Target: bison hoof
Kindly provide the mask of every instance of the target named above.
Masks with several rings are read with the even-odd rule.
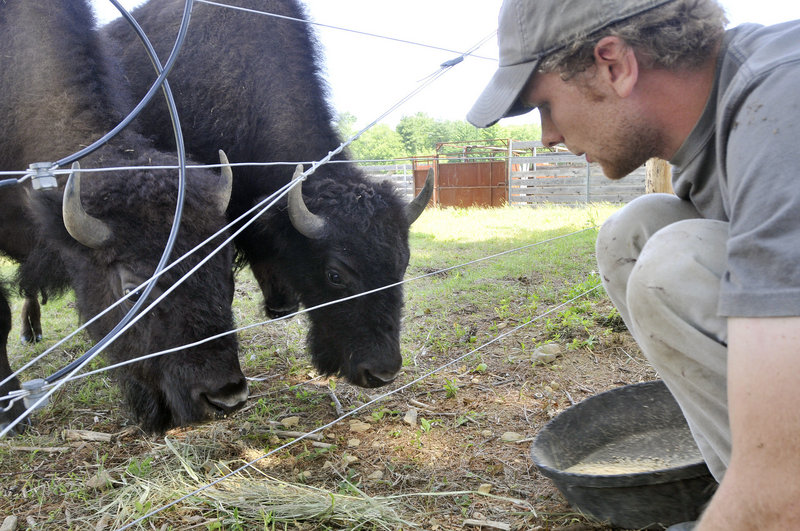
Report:
[[[30,424],[30,420],[27,418],[16,424],[16,425],[8,432],[6,436],[22,435]],[[0,421],[0,432],[4,431],[8,427],[10,423],[5,421]]]
[[[21,337],[21,341],[23,344],[36,343],[41,342],[43,338],[41,334],[32,335],[26,334],[22,334]]]

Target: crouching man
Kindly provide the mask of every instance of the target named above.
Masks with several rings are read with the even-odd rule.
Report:
[[[468,115],[474,125],[485,128],[503,117],[538,109],[542,120],[542,140],[545,145],[565,144],[570,150],[600,164],[608,177],[619,180],[654,156],[671,162],[675,195],[655,194],[640,197],[620,210],[603,225],[597,240],[597,258],[604,286],[635,339],[679,403],[706,462],[720,485],[695,530],[800,530],[800,264],[800,21],[765,27],[749,23],[726,31],[724,11],[714,0],[504,0],[499,19],[500,67]]]

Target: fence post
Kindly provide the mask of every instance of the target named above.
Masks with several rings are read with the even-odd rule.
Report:
[[[513,139],[508,139],[508,150],[506,160],[506,172],[507,204],[511,206],[511,197],[512,199],[511,190],[511,185],[512,161],[511,161],[513,154]]]
[[[586,163],[586,204],[590,203],[590,186],[591,168],[590,164],[587,160]]]
[[[645,193],[674,193],[671,182],[671,168],[668,162],[662,159],[656,158],[651,158],[646,163]]]
[[[411,170],[409,176],[409,166],[406,162],[402,166],[404,189],[407,197],[410,196],[411,198],[415,197],[415,189],[414,182],[413,169]]]

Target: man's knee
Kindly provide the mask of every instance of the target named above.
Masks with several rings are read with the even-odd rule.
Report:
[[[656,328],[668,316],[694,322],[698,327],[709,319],[716,320],[720,280],[725,268],[725,250],[727,238],[727,223],[712,220],[694,219],[676,222],[660,230],[650,237],[631,272],[628,283],[627,300],[631,314],[639,327],[646,329]]]
[[[670,194],[646,194],[635,199],[608,218],[599,231],[596,244],[597,259],[600,270],[626,265],[635,261],[646,242],[655,232],[668,225],[680,220],[698,217],[698,213],[690,203]]]

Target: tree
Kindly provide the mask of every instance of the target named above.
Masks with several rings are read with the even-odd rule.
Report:
[[[379,124],[366,131],[355,141],[350,145],[350,153],[352,157],[357,160],[382,160],[407,157],[407,154],[401,136],[395,131],[385,124]]]
[[[430,155],[435,153],[438,143],[478,143],[496,139],[511,139],[521,141],[541,139],[541,128],[535,124],[508,126],[495,125],[489,128],[479,129],[464,121],[437,120],[424,113],[419,113],[401,118],[394,130],[384,124],[379,124],[367,131],[350,146],[350,153],[353,158],[361,160],[388,159]],[[350,113],[341,113],[336,124],[342,138],[348,138],[355,133],[356,117]]]
[[[404,116],[399,122],[396,129],[401,138],[406,151],[412,156],[430,154],[436,142],[436,123],[434,119],[421,112],[411,116]]]
[[[351,113],[347,112],[344,112],[339,114],[334,124],[342,140],[345,140],[349,138],[356,132],[355,128],[355,124],[357,121],[357,117]]]

